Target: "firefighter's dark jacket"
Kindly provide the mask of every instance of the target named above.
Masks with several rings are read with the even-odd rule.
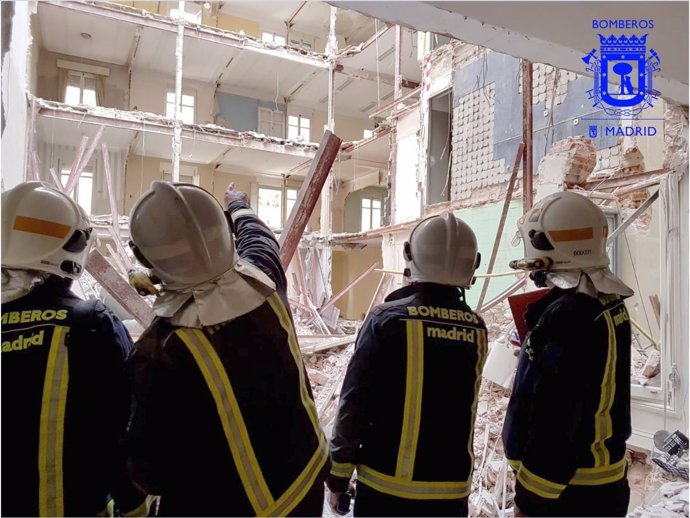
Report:
[[[472,440],[480,378],[487,349],[486,327],[483,321],[467,306],[457,288],[431,283],[417,283],[397,290],[368,315],[358,335],[354,354],[345,377],[334,434],[330,444],[332,467],[327,484],[332,491],[343,491],[356,467],[358,482],[392,496],[411,499],[459,499],[469,495],[473,463]]]
[[[149,493],[161,495],[160,513],[170,515],[283,516],[291,512],[318,480],[321,484],[328,466],[327,442],[320,427],[307,376],[303,365],[287,300],[285,275],[280,262],[278,245],[273,234],[242,201],[231,202],[226,214],[235,236],[238,255],[260,268],[275,282],[277,290],[263,305],[244,315],[216,326],[193,330],[173,326],[165,319],[157,318],[137,343],[130,365],[134,383],[135,405],[127,440],[134,480]]]
[[[132,349],[132,340],[121,322],[99,302],[89,305],[90,312],[75,323],[75,307],[82,301],[69,291],[70,281],[51,276],[45,283],[23,297],[2,305],[2,516],[92,516],[104,512],[111,495],[121,512],[145,515],[144,495],[136,490],[127,476],[125,460],[120,443],[126,429],[130,406],[130,394],[124,362]]]
[[[528,307],[525,318],[529,332],[521,350],[516,377],[503,431],[503,440],[507,457],[517,473],[517,488],[516,505],[528,515],[549,515],[549,506],[554,503],[568,486],[600,486],[621,480],[625,475],[625,443],[631,433],[630,402],[630,354],[631,338],[630,319],[620,296],[600,294],[598,298],[568,290],[554,288],[541,299]]]

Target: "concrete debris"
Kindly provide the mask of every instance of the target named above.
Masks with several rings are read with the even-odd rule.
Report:
[[[650,505],[644,506],[637,506],[628,516],[632,518],[678,517],[688,517],[689,513],[689,503],[688,486],[687,482],[667,482],[661,486],[652,499]]]
[[[597,162],[597,152],[591,140],[580,136],[571,137],[555,142],[547,154],[540,160],[538,170],[537,200],[555,192],[562,191],[564,183],[575,184],[584,183],[592,172]]]
[[[652,378],[658,374],[661,370],[661,359],[660,352],[654,349],[650,354],[642,370],[643,375],[648,378]]]
[[[665,135],[665,146],[664,153],[665,157],[663,165],[664,169],[672,171],[676,171],[682,174],[686,173],[688,168],[688,108],[667,102],[666,107],[664,131]]]

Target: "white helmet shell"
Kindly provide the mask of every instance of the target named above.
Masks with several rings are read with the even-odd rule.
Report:
[[[449,212],[427,218],[420,222],[413,230],[408,241],[405,245],[406,274],[411,282],[430,282],[458,287],[469,287],[473,283],[475,270],[479,265],[480,257],[478,253],[476,237],[470,226]]]
[[[154,274],[165,282],[180,286],[195,286],[218,277],[233,267],[236,261],[234,240],[222,207],[212,195],[200,187],[189,184],[154,181],[149,191],[142,195],[132,209],[130,217],[130,232],[133,243],[151,266]]]
[[[18,185],[2,194],[2,267],[20,269],[43,271],[62,277],[78,279],[84,270],[92,242],[92,231],[88,216],[74,200],[50,186],[41,182],[27,182]]]
[[[606,250],[606,241],[608,234],[608,226],[606,216],[590,199],[573,192],[559,192],[548,196],[541,200],[528,212],[518,220],[518,228],[524,244],[525,257],[521,260],[511,262],[511,267],[516,269],[562,271],[608,267],[609,260]]]

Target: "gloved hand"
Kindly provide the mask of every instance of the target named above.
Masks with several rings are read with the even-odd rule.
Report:
[[[226,210],[230,204],[235,201],[241,201],[249,205],[249,197],[245,192],[241,191],[236,191],[234,188],[234,184],[232,181],[228,186],[224,194],[224,202]]]
[[[150,295],[155,295],[159,294],[158,289],[154,286],[154,282],[159,281],[158,279],[151,276],[147,270],[136,268],[131,268],[128,272],[128,282],[137,292],[139,294],[143,296]]]

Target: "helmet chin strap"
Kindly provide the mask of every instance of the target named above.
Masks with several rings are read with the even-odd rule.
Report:
[[[548,287],[546,283],[547,275],[548,277],[549,271],[547,270],[538,270],[532,271],[529,275],[530,279],[534,282],[536,286],[541,288]]]

